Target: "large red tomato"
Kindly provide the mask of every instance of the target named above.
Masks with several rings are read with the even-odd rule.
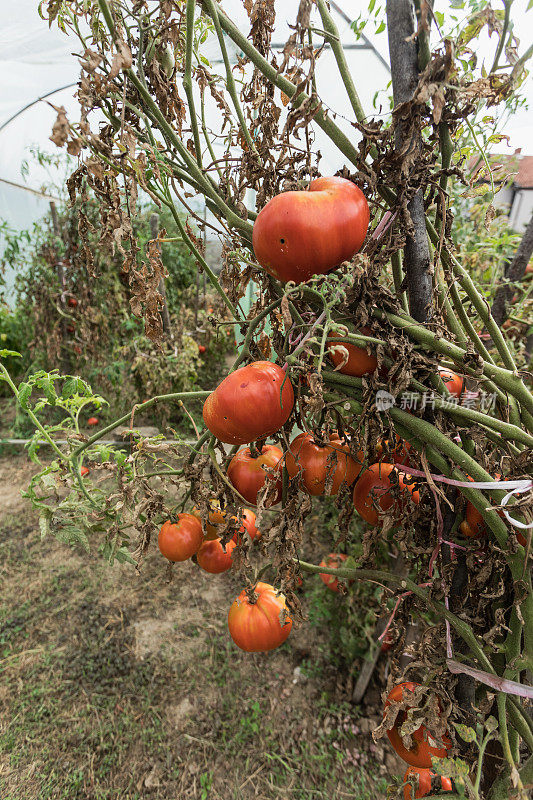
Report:
[[[178,515],[178,523],[172,523],[168,521],[163,524],[158,537],[158,543],[161,553],[170,561],[175,562],[179,562],[187,560],[198,551],[203,541],[203,535],[201,523],[199,519],[191,514],[186,513],[182,513]]]
[[[236,370],[225,378],[204,402],[203,413],[204,421],[209,430],[221,441],[232,444],[245,444],[267,436],[279,430],[289,417],[294,404],[294,395],[291,383],[281,367],[268,361],[257,361]]]
[[[376,356],[367,352],[366,348],[357,346],[342,339],[342,335],[335,333],[331,333],[328,339],[328,349],[329,355],[336,368],[343,364],[338,371],[343,374],[359,377],[372,373],[376,370],[378,364]],[[370,329],[365,327],[360,332],[364,335],[371,335]],[[344,365],[343,363],[345,356],[341,349],[341,347],[347,351],[348,359]]]
[[[439,374],[449,393],[459,398],[463,392],[464,384],[464,379],[452,371],[446,368],[439,368]]]
[[[334,433],[330,436],[327,444],[321,445],[311,434],[301,433],[294,438],[290,446],[290,450],[286,456],[286,465],[289,476],[293,478],[301,474],[303,485],[308,494],[315,496],[325,494],[326,484],[332,481],[328,494],[337,495],[342,483],[352,485],[362,469],[364,455],[360,450],[358,454],[359,463],[349,455],[350,451],[349,446],[339,438],[338,434]]]
[[[200,547],[196,554],[197,564],[204,570],[209,573],[218,574],[226,571],[232,567],[232,552],[237,544],[231,539],[223,548],[220,537],[213,540],[205,540]]]
[[[420,502],[419,492],[411,484],[406,484],[407,476],[399,471],[390,463],[381,462],[372,465],[361,473],[354,487],[353,500],[356,510],[366,521],[373,525],[378,525],[380,521],[380,515],[375,507],[376,503],[384,512],[394,506],[399,510],[404,506],[403,501],[391,493],[392,482],[390,478],[391,473],[397,473],[399,486],[406,498],[417,504]]]
[[[446,734],[443,738],[443,747],[438,746],[436,742],[434,743],[427,728],[423,724],[411,734],[413,741],[413,745],[409,750],[404,746],[400,733],[400,729],[407,717],[407,711],[401,711],[397,716],[393,727],[387,731],[387,735],[397,754],[409,765],[418,768],[428,769],[432,768],[431,757],[445,758],[452,745],[451,741]],[[404,691],[413,691],[420,685],[412,682],[405,682],[395,686],[389,694],[385,704],[385,709],[393,702],[398,702],[402,700]]]
[[[407,770],[404,776],[404,782],[407,783],[412,776],[416,787],[414,796],[415,800],[429,795],[433,789],[440,794],[451,791],[453,789],[451,780],[447,777],[439,776],[430,769],[418,769],[411,766]],[[410,783],[403,788],[404,800],[413,800],[412,788]]]
[[[267,475],[265,468],[275,468],[280,478],[276,481],[277,493],[270,505],[273,505],[280,501],[282,493],[282,486],[281,475],[283,454],[279,447],[272,445],[263,445],[261,452],[257,457],[253,457],[249,448],[243,448],[233,457],[228,467],[227,474],[230,481],[240,494],[251,504],[256,505],[258,493],[264,485]]]
[[[326,558],[320,562],[320,566],[335,569],[341,567],[343,562],[347,559],[347,555],[343,554],[331,553]],[[339,586],[344,585],[336,576],[326,573],[318,573],[321,579],[328,589],[337,593],[339,592]],[[352,584],[353,580],[348,582]]]
[[[308,191],[289,191],[273,197],[260,212],[253,226],[253,247],[257,260],[265,270],[282,282],[292,281],[299,283],[306,281],[314,274],[325,274],[351,258],[362,247],[369,224],[369,209],[365,196],[357,186],[349,181],[338,177],[324,177],[311,181]]]
[[[254,588],[255,597],[250,600],[247,591],[243,590],[233,603],[228,613],[228,624],[230,635],[239,648],[248,652],[269,651],[279,646],[287,639],[292,627],[292,620],[286,614],[283,624],[280,620],[281,611],[287,613],[287,607],[284,595],[278,592],[270,585],[259,581]]]

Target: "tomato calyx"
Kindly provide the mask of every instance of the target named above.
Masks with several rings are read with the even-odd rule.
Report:
[[[257,592],[256,593],[257,580],[256,580],[253,585],[246,587],[245,592],[249,605],[254,605],[258,602],[259,596]]]

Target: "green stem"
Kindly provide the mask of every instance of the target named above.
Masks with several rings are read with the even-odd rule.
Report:
[[[194,22],[195,0],[187,0],[186,13],[186,38],[185,61],[185,70],[183,78],[183,86],[186,94],[188,105],[197,163],[199,168],[202,169],[201,147],[192,86],[192,57],[194,30]]]
[[[216,6],[213,0],[203,0],[203,4],[207,6],[207,12],[211,17],[214,23],[220,49],[222,54],[226,72],[226,86],[232,100],[239,122],[241,130],[249,149],[257,155],[257,151],[247,127],[237,93],[222,30],[220,23],[219,14]]]
[[[401,251],[399,250],[392,254],[391,260],[393,280],[396,294],[400,301],[402,308],[407,314],[409,310],[406,292],[402,288],[401,289],[404,277],[402,268]]]

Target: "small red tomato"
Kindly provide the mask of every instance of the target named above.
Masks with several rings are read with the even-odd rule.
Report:
[[[447,735],[443,735],[443,747],[439,746],[432,738],[427,728],[423,724],[411,734],[413,742],[411,749],[407,749],[403,743],[400,733],[401,728],[408,716],[408,711],[401,711],[397,716],[393,726],[387,732],[388,738],[396,752],[408,765],[419,768],[432,769],[431,757],[444,758],[453,745]],[[412,682],[404,682],[394,687],[389,694],[385,704],[386,709],[391,703],[402,701],[404,692],[413,691],[420,685]]]
[[[525,272],[526,275],[531,274],[533,273],[533,263],[530,262],[526,267]]]
[[[353,493],[353,502],[358,513],[368,522],[373,525],[378,525],[380,521],[380,516],[375,506],[377,504],[383,512],[393,508],[400,512],[404,506],[403,499],[393,496],[390,490],[393,484],[390,478],[391,474],[396,473],[401,494],[414,503],[419,505],[420,499],[419,493],[411,483],[406,484],[407,476],[399,471],[390,463],[381,462],[372,465],[361,473],[355,485]]]
[[[201,523],[196,516],[186,513],[178,514],[178,523],[172,523],[168,521],[163,524],[158,537],[158,543],[161,553],[170,561],[175,562],[179,562],[187,560],[198,551],[203,541],[203,535]]]
[[[208,516],[208,521],[206,525],[206,539],[213,539],[218,538],[218,533],[226,523],[227,512],[220,509],[220,507],[217,501],[211,501],[211,509]],[[232,538],[235,543],[241,542],[241,535],[247,532],[251,539],[253,540],[261,535],[255,524],[256,516],[252,510],[248,509],[242,509],[242,522],[239,528],[235,533]],[[230,520],[234,523],[238,523],[238,516],[232,516]]]
[[[205,571],[212,574],[219,574],[226,571],[232,567],[232,552],[237,544],[231,539],[223,548],[220,537],[212,540],[205,540],[200,547],[196,554],[198,565]]]
[[[71,334],[75,332],[75,326],[73,325],[67,325],[67,329],[66,327],[67,332]]]
[[[95,426],[99,424],[99,419],[96,417],[90,417],[87,422],[88,426]]]
[[[204,354],[206,351],[206,346],[202,345],[198,345],[198,349],[200,354]]]
[[[464,386],[464,379],[452,371],[445,368],[439,368],[439,374],[449,393],[459,398],[463,392]]]
[[[288,615],[288,611],[284,595],[268,584],[259,581],[255,587],[251,599],[247,590],[243,590],[233,603],[228,613],[228,626],[231,637],[238,647],[247,652],[262,652],[274,649],[282,644],[287,639],[292,627],[292,621]]]
[[[90,472],[90,471],[86,466],[82,466],[80,472],[81,476],[83,477],[89,474]]]
[[[69,297],[67,302],[70,307],[75,308],[78,306],[78,301],[77,299],[73,297]]]
[[[295,437],[291,443],[289,451],[286,456],[286,465],[288,473],[291,479],[301,474],[303,487],[308,494],[315,496],[324,494],[328,483],[332,481],[328,493],[332,496],[338,494],[342,484],[352,485],[362,469],[364,455],[362,451],[358,451],[358,461],[354,460],[350,455],[349,445],[342,441],[336,433],[332,434],[324,444],[320,443],[311,434],[301,433]]]
[[[232,444],[245,444],[267,436],[279,430],[288,419],[292,411],[294,403],[294,395],[292,386],[284,370],[279,366],[268,361],[256,361],[244,367],[239,368],[225,378],[207,398],[203,408],[203,419],[209,430],[221,441]]]
[[[281,501],[282,491],[282,482],[281,477],[283,453],[279,448],[273,445],[264,445],[258,457],[253,457],[249,448],[243,448],[233,457],[228,467],[227,473],[229,480],[246,501],[253,505],[257,505],[257,495],[264,485],[267,478],[266,468],[274,469],[279,478],[275,481],[277,490],[276,494],[269,505],[273,505]]]
[[[345,554],[330,553],[326,558],[320,562],[320,566],[335,569],[341,567],[343,562],[347,559],[347,555]],[[346,586],[336,577],[328,573],[319,573],[320,578],[329,590],[338,593],[340,589],[340,586]],[[353,580],[348,582],[352,584]]]
[[[411,461],[413,458],[413,453],[411,450],[411,446],[408,442],[401,439],[397,434],[393,434],[392,439],[384,438],[380,438],[377,443],[375,448],[377,457],[381,460],[383,458],[388,462],[392,462],[402,464],[407,466],[411,466]]]
[[[252,241],[256,259],[266,271],[282,282],[293,281],[299,283],[308,280],[312,275],[328,273],[359,251],[365,239],[369,222],[369,207],[363,192],[354,183],[339,177],[323,177],[310,182],[308,190],[284,192],[272,198],[259,213],[254,224]]]
[[[447,777],[443,776],[439,776],[430,769],[418,769],[412,766],[407,769],[403,781],[409,785],[404,786],[404,800],[413,800],[412,787],[408,782],[411,777],[414,778],[415,790],[414,798],[416,799],[428,796],[433,791],[440,793],[451,792],[453,788],[451,780]]]
[[[366,348],[357,346],[349,342],[343,341],[341,334],[331,333],[328,339],[328,353],[336,368],[341,364],[344,365],[337,370],[341,373],[352,376],[359,377],[372,373],[376,370],[378,364],[376,356],[368,353]],[[370,336],[371,332],[370,329],[365,327],[359,333]],[[348,355],[348,360],[343,364],[345,357],[344,349]]]

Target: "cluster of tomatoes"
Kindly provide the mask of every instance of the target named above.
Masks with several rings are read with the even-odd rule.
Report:
[[[439,793],[452,791],[452,784],[449,778],[437,775],[432,769],[432,757],[445,758],[453,745],[446,731],[442,737],[440,743],[434,740],[424,724],[411,733],[410,716],[416,705],[409,706],[409,696],[418,688],[418,684],[411,682],[405,682],[395,686],[388,695],[385,704],[385,709],[400,703],[406,708],[397,713],[392,725],[387,731],[387,735],[391,744],[398,755],[409,765],[404,777],[404,800],[413,800],[412,787],[414,783],[415,789],[414,798],[421,798],[426,796],[437,789]],[[410,733],[410,746],[406,747],[402,734],[402,727],[406,722]]]
[[[204,532],[199,511],[193,508],[193,514],[185,513],[179,514],[176,523],[165,522],[160,531],[158,541],[160,551],[170,562],[182,562],[194,557],[199,567],[210,574],[220,574],[231,568],[233,560],[233,551],[246,535],[253,541],[261,536],[256,526],[256,515],[252,510],[244,508],[237,517],[233,517],[228,521],[226,512],[220,509],[216,502],[212,502]],[[240,649],[248,652],[269,651],[281,645],[288,638],[292,625],[284,596],[268,583],[257,582],[251,590],[244,589],[231,606],[228,616],[228,626],[231,637]],[[217,526],[226,526],[228,522],[236,529],[231,539],[226,544],[218,535]]]

